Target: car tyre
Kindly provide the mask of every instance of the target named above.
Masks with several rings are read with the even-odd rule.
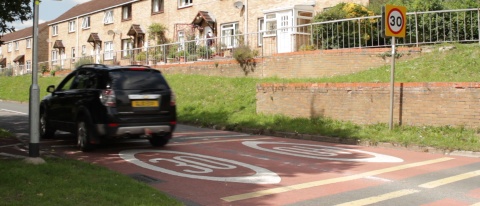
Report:
[[[172,136],[172,134],[167,134],[169,135],[159,136],[153,136],[153,137],[149,139],[150,144],[155,147],[162,147],[166,145],[168,143]]]
[[[92,128],[90,119],[83,117],[85,118],[80,118],[77,122],[77,130],[76,134],[77,138],[77,145],[80,149],[82,152],[86,152],[91,151],[94,149],[94,145],[90,143],[90,139],[92,138],[94,134]]]
[[[53,138],[55,134],[55,129],[51,127],[51,126],[48,120],[46,111],[45,110],[40,113],[40,118],[39,123],[40,123],[39,127],[40,131],[40,138],[42,139],[49,138]]]

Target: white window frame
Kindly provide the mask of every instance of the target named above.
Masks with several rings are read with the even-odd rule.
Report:
[[[110,24],[114,23],[113,16],[113,10],[107,10],[109,11],[105,11],[104,18],[104,24]]]
[[[56,65],[58,60],[58,52],[55,48],[53,51],[52,49],[52,55],[51,62],[52,60],[52,65]]]
[[[179,8],[192,6],[193,4],[193,0],[178,0],[178,6]]]
[[[163,5],[162,7],[163,1],[164,0],[152,0],[152,13],[159,13],[163,11]]]
[[[185,31],[181,30],[180,29],[177,33],[178,39],[177,37],[178,42],[180,42],[179,48],[178,49],[179,51],[184,50],[185,36]]]
[[[26,71],[27,73],[31,73],[32,71],[32,64],[31,60],[27,60],[26,63]]]
[[[122,58],[125,58],[129,56],[132,52],[133,47],[133,43],[132,43],[131,39],[122,39]]]
[[[265,22],[264,18],[259,18],[257,22],[258,24],[258,29],[257,42],[257,46],[263,46],[263,37],[265,32],[264,28],[265,30]]]
[[[104,47],[105,45],[104,50],[104,60],[113,60],[114,58],[114,50],[113,41],[106,41]]]
[[[90,16],[86,16],[88,17],[83,17],[82,25],[82,29],[89,29],[90,27]]]
[[[58,25],[52,25],[52,36],[57,36],[58,34]]]
[[[7,50],[8,52],[12,52],[13,45],[10,41],[10,43],[8,43]]]
[[[30,38],[28,39],[26,39],[26,48],[31,48],[32,46],[32,39]]]
[[[264,37],[269,37],[276,36],[278,26],[277,23],[277,14],[275,13],[268,13],[267,15],[266,13],[264,17],[265,21],[265,27],[264,31],[265,31]]]
[[[221,38],[222,48],[234,48],[238,46],[238,40],[236,40],[236,36],[238,33],[239,22],[234,22],[232,23],[221,24]]]
[[[75,32],[76,30],[76,21],[74,20],[70,21],[69,20],[68,27],[68,31],[71,32]]]
[[[14,42],[15,46],[15,50],[18,51],[19,49],[19,41],[16,41]]]
[[[132,8],[132,5],[130,4],[126,5],[125,4],[122,8],[122,20],[129,20],[133,17],[131,17],[132,11],[131,12]]]
[[[73,47],[71,49],[71,56],[72,62],[75,62],[76,56],[76,49],[77,48]]]
[[[86,45],[82,45],[81,49],[81,53],[83,56],[86,55]]]
[[[296,15],[294,16],[295,20],[295,22],[294,22],[297,29],[297,33],[302,34],[310,34],[310,28],[312,27],[307,26],[305,30],[305,26],[303,27],[301,27],[302,25],[307,25],[312,23],[314,14],[313,11],[296,10]],[[302,24],[300,24],[298,23],[300,19],[307,20],[309,20],[309,22]],[[310,16],[305,16],[300,14],[302,13],[309,13],[312,15]]]

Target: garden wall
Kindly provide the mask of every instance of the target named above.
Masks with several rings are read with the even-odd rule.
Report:
[[[292,117],[327,117],[338,120],[349,121],[359,124],[389,123],[390,117],[390,88],[389,83],[287,83],[285,84],[263,84],[257,85],[256,103],[257,113],[286,115]],[[426,125],[437,126],[455,125],[459,126],[476,127],[480,126],[480,82],[468,83],[396,83],[394,101],[394,124],[422,126]]]
[[[167,74],[173,74],[177,73],[188,74],[195,74],[213,76],[240,77],[238,76],[264,77],[295,78],[308,78],[327,77],[353,73],[370,69],[385,65],[389,65],[391,57],[384,56],[391,53],[391,48],[371,49],[348,49],[326,50],[296,52],[279,54],[269,57],[255,59],[255,66],[248,66],[243,68],[235,60],[229,59],[213,59],[213,61],[178,63],[174,64],[158,65],[152,66]],[[421,56],[421,48],[397,48],[397,52],[402,56],[396,61],[403,61]]]

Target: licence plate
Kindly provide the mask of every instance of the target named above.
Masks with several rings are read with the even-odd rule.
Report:
[[[159,105],[158,101],[156,100],[140,100],[142,101],[137,100],[135,101],[130,102],[132,103],[132,107],[158,107]]]

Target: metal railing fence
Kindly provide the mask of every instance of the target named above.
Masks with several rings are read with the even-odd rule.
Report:
[[[383,38],[381,32],[381,16],[363,17],[312,23],[294,27],[279,28],[275,30],[203,39],[198,39],[133,49],[108,52],[74,58],[66,58],[61,55],[58,60],[39,63],[39,71],[66,69],[70,70],[75,69],[78,64],[85,63],[101,63],[119,65],[141,64],[147,65],[183,64],[200,61],[217,61],[221,59],[232,59],[236,55],[247,57],[268,57],[278,53],[313,50],[356,48],[387,47],[391,45],[391,38]],[[396,38],[396,46],[417,46],[425,44],[433,44],[445,42],[480,42],[480,9],[471,9],[451,10],[420,12],[407,12],[406,38]],[[28,74],[30,70],[25,70],[24,65],[14,65],[7,68],[0,68],[0,75],[4,74],[19,75]]]

